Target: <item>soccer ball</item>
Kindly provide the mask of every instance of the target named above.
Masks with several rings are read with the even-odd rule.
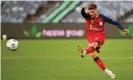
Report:
[[[15,39],[9,39],[6,44],[6,46],[9,50],[13,51],[17,50],[18,46],[19,46],[19,42]]]

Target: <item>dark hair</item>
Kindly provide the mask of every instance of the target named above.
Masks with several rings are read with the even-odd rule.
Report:
[[[95,4],[90,4],[88,9],[97,9],[97,5]]]

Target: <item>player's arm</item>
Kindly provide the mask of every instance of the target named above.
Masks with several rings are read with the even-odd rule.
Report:
[[[89,8],[88,7],[87,3],[86,5],[85,3],[82,7],[81,12],[81,14],[86,20],[91,16],[85,12],[85,9]]]
[[[128,30],[123,27],[119,21],[116,21],[108,17],[103,15],[104,14],[100,14],[100,15],[104,20],[105,22],[115,25],[120,29],[123,31],[124,31],[125,34],[128,34]]]

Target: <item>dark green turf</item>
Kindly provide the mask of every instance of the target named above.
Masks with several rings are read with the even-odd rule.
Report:
[[[2,41],[2,68],[2,80],[112,80],[97,66],[89,55],[87,55],[84,59],[80,58],[79,53],[77,50],[77,45],[81,43],[85,49],[87,46],[87,41],[83,39],[79,40],[19,40],[20,44],[20,48],[16,51],[8,51],[5,45],[5,41]],[[131,38],[130,40],[126,39],[127,40],[121,39],[109,39],[111,40],[106,40],[106,41],[99,55],[108,68],[112,70],[115,74],[117,79],[115,80],[133,80],[133,41]]]

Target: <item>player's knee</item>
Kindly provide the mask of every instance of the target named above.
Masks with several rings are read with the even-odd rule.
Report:
[[[92,46],[95,48],[98,47],[98,42],[92,42],[91,45]]]

